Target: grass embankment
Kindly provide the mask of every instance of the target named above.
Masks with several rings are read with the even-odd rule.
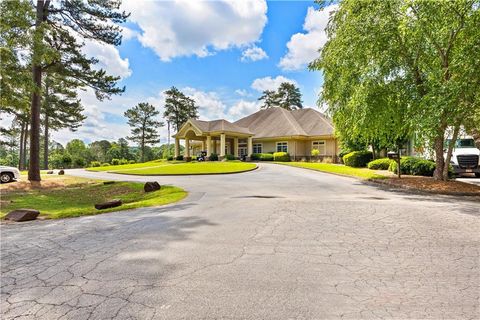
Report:
[[[1,190],[2,196],[0,210],[1,219],[11,210],[22,208],[29,208],[39,210],[42,217],[52,219],[92,215],[108,212],[151,206],[157,206],[172,203],[183,199],[187,194],[183,189],[172,186],[162,186],[161,190],[148,193],[143,192],[143,183],[121,182],[105,185],[102,181],[65,176],[51,175],[42,175],[43,180],[40,185],[31,185],[28,181],[23,181],[2,185]],[[123,206],[102,210],[94,209],[94,204],[107,201],[114,199],[122,199]]]
[[[89,168],[86,170],[97,171],[107,171],[113,173],[117,173],[135,175],[191,175],[212,174],[237,173],[252,170],[256,168],[256,164],[237,161],[213,162],[201,162],[163,161],[154,161],[138,164],[125,165],[102,167]]]
[[[301,162],[276,162],[276,163],[284,165],[309,169],[317,171],[342,175],[356,177],[362,179],[384,179],[391,175],[391,174],[380,171],[367,169],[368,168],[356,168],[338,164],[319,163]]]

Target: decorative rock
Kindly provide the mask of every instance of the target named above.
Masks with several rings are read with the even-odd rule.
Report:
[[[53,174],[55,172],[51,170],[46,172],[48,173],[46,174]]]
[[[59,171],[58,174],[59,175],[64,175],[65,173],[65,172],[63,169]]]
[[[108,201],[103,203],[95,204],[95,208],[98,210],[100,210],[110,208],[117,207],[122,205],[122,201],[119,199],[114,199],[110,201]]]
[[[38,210],[30,209],[18,209],[8,213],[5,217],[5,220],[9,220],[19,222],[34,220],[37,218],[40,213]]]
[[[155,181],[153,182],[146,182],[144,186],[144,191],[147,192],[151,192],[156,191],[161,189],[161,187],[159,183]]]
[[[106,185],[110,185],[115,183],[115,181],[104,181],[103,184]]]

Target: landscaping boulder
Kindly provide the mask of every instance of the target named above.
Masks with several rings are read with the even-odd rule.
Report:
[[[110,185],[115,183],[115,181],[104,181],[103,184],[106,185]]]
[[[161,189],[161,187],[159,183],[155,181],[153,182],[146,182],[144,186],[144,191],[147,192],[151,192],[156,191]]]
[[[103,203],[95,204],[95,208],[98,210],[106,209],[120,206],[122,205],[122,201],[119,199],[114,199],[110,201],[108,201]]]
[[[7,220],[19,222],[35,220],[38,216],[41,213],[37,210],[31,209],[18,209],[8,213],[5,217],[5,220]]]
[[[46,174],[53,174],[55,172],[51,170],[46,172],[48,173]]]
[[[64,175],[65,173],[66,172],[62,169],[63,170],[59,170],[58,175]]]

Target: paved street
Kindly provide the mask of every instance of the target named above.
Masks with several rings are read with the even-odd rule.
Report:
[[[157,208],[146,208],[81,218],[1,225],[1,309],[4,319],[321,319],[479,319],[480,249],[480,203],[447,197],[386,192],[353,179],[273,164],[262,164],[258,170],[243,174],[187,177],[134,177],[72,170],[67,173],[83,176],[144,181],[156,179],[161,183],[182,186],[190,192],[189,197],[178,204]]]

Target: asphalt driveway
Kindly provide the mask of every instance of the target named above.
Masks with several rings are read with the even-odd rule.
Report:
[[[423,196],[382,191],[353,179],[273,164],[263,164],[257,171],[232,175],[181,177],[158,177],[159,183],[179,185],[190,192],[189,197],[178,204],[156,208],[147,208],[80,218],[1,225],[1,311],[3,319],[220,319],[375,319],[379,318],[398,319],[480,319],[479,298],[480,268],[480,203],[439,196]],[[138,177],[70,170],[68,174],[119,180],[148,181],[153,177]]]

